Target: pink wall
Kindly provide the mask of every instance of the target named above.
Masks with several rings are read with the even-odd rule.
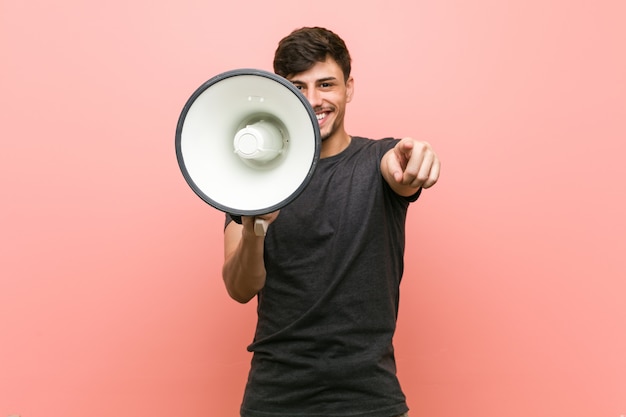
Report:
[[[199,200],[183,181],[174,154],[174,128],[185,100],[202,82],[221,71],[242,67],[270,68],[276,41],[292,29],[304,25],[326,25],[344,36],[353,53],[356,94],[347,114],[349,132],[373,137],[410,135],[431,140],[443,161],[443,178],[410,212],[407,260],[397,344],[400,373],[414,416],[508,416],[618,417],[626,414],[626,165],[622,159],[626,149],[626,3],[622,1],[380,1],[305,3],[281,0],[232,2],[112,0],[106,2],[0,1],[2,151],[0,155],[1,222],[0,303],[0,417],[20,413],[23,417],[134,416],[236,416],[249,360],[245,347],[253,334],[254,304],[241,306],[229,300],[220,280],[222,215]]]

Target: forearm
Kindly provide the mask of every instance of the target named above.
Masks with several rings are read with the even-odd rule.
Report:
[[[222,274],[226,288],[231,298],[241,303],[246,303],[256,295],[264,286],[266,274],[263,257],[263,251],[264,237],[257,236],[249,230],[240,227],[226,232],[232,234],[241,233],[236,247],[226,255],[222,271]],[[230,237],[225,236],[226,240]]]

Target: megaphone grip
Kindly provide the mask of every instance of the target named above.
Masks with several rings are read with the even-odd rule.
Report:
[[[265,236],[268,228],[268,222],[265,220],[261,218],[255,218],[254,229],[256,237],[257,236]],[[234,215],[229,213],[229,215],[234,222],[238,224],[242,224],[242,220],[241,216]]]
[[[255,218],[254,230],[256,236],[265,236],[267,231],[268,226],[268,222],[264,219],[260,218]]]

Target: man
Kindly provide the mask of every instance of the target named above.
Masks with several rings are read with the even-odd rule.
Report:
[[[407,415],[408,408],[397,378],[392,340],[396,325],[405,240],[405,219],[408,205],[417,199],[422,189],[433,186],[439,177],[440,163],[429,144],[408,138],[373,140],[349,136],[344,127],[345,110],[353,95],[354,81],[350,74],[351,60],[343,40],[331,31],[321,28],[301,28],[281,40],[275,54],[274,71],[292,82],[308,100],[316,113],[322,137],[321,158],[308,186],[298,198],[278,212],[262,216],[269,224],[266,237],[254,235],[254,217],[243,217],[240,225],[227,216],[224,241],[225,255],[222,278],[232,299],[245,303],[256,296],[258,300],[258,322],[253,343],[248,348],[254,355],[241,409],[242,417],[342,417],[391,417]]]

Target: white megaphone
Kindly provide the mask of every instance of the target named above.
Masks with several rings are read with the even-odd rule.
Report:
[[[321,145],[321,137],[316,116],[308,101],[292,83],[281,76],[259,69],[238,69],[219,74],[202,84],[187,101],[179,118],[175,141],[178,163],[184,177],[188,184],[199,197],[214,208],[229,214],[237,221],[242,216],[256,216],[278,210],[293,201],[307,186],[319,160]],[[268,226],[263,220],[257,219],[255,229],[256,235],[264,235]]]

